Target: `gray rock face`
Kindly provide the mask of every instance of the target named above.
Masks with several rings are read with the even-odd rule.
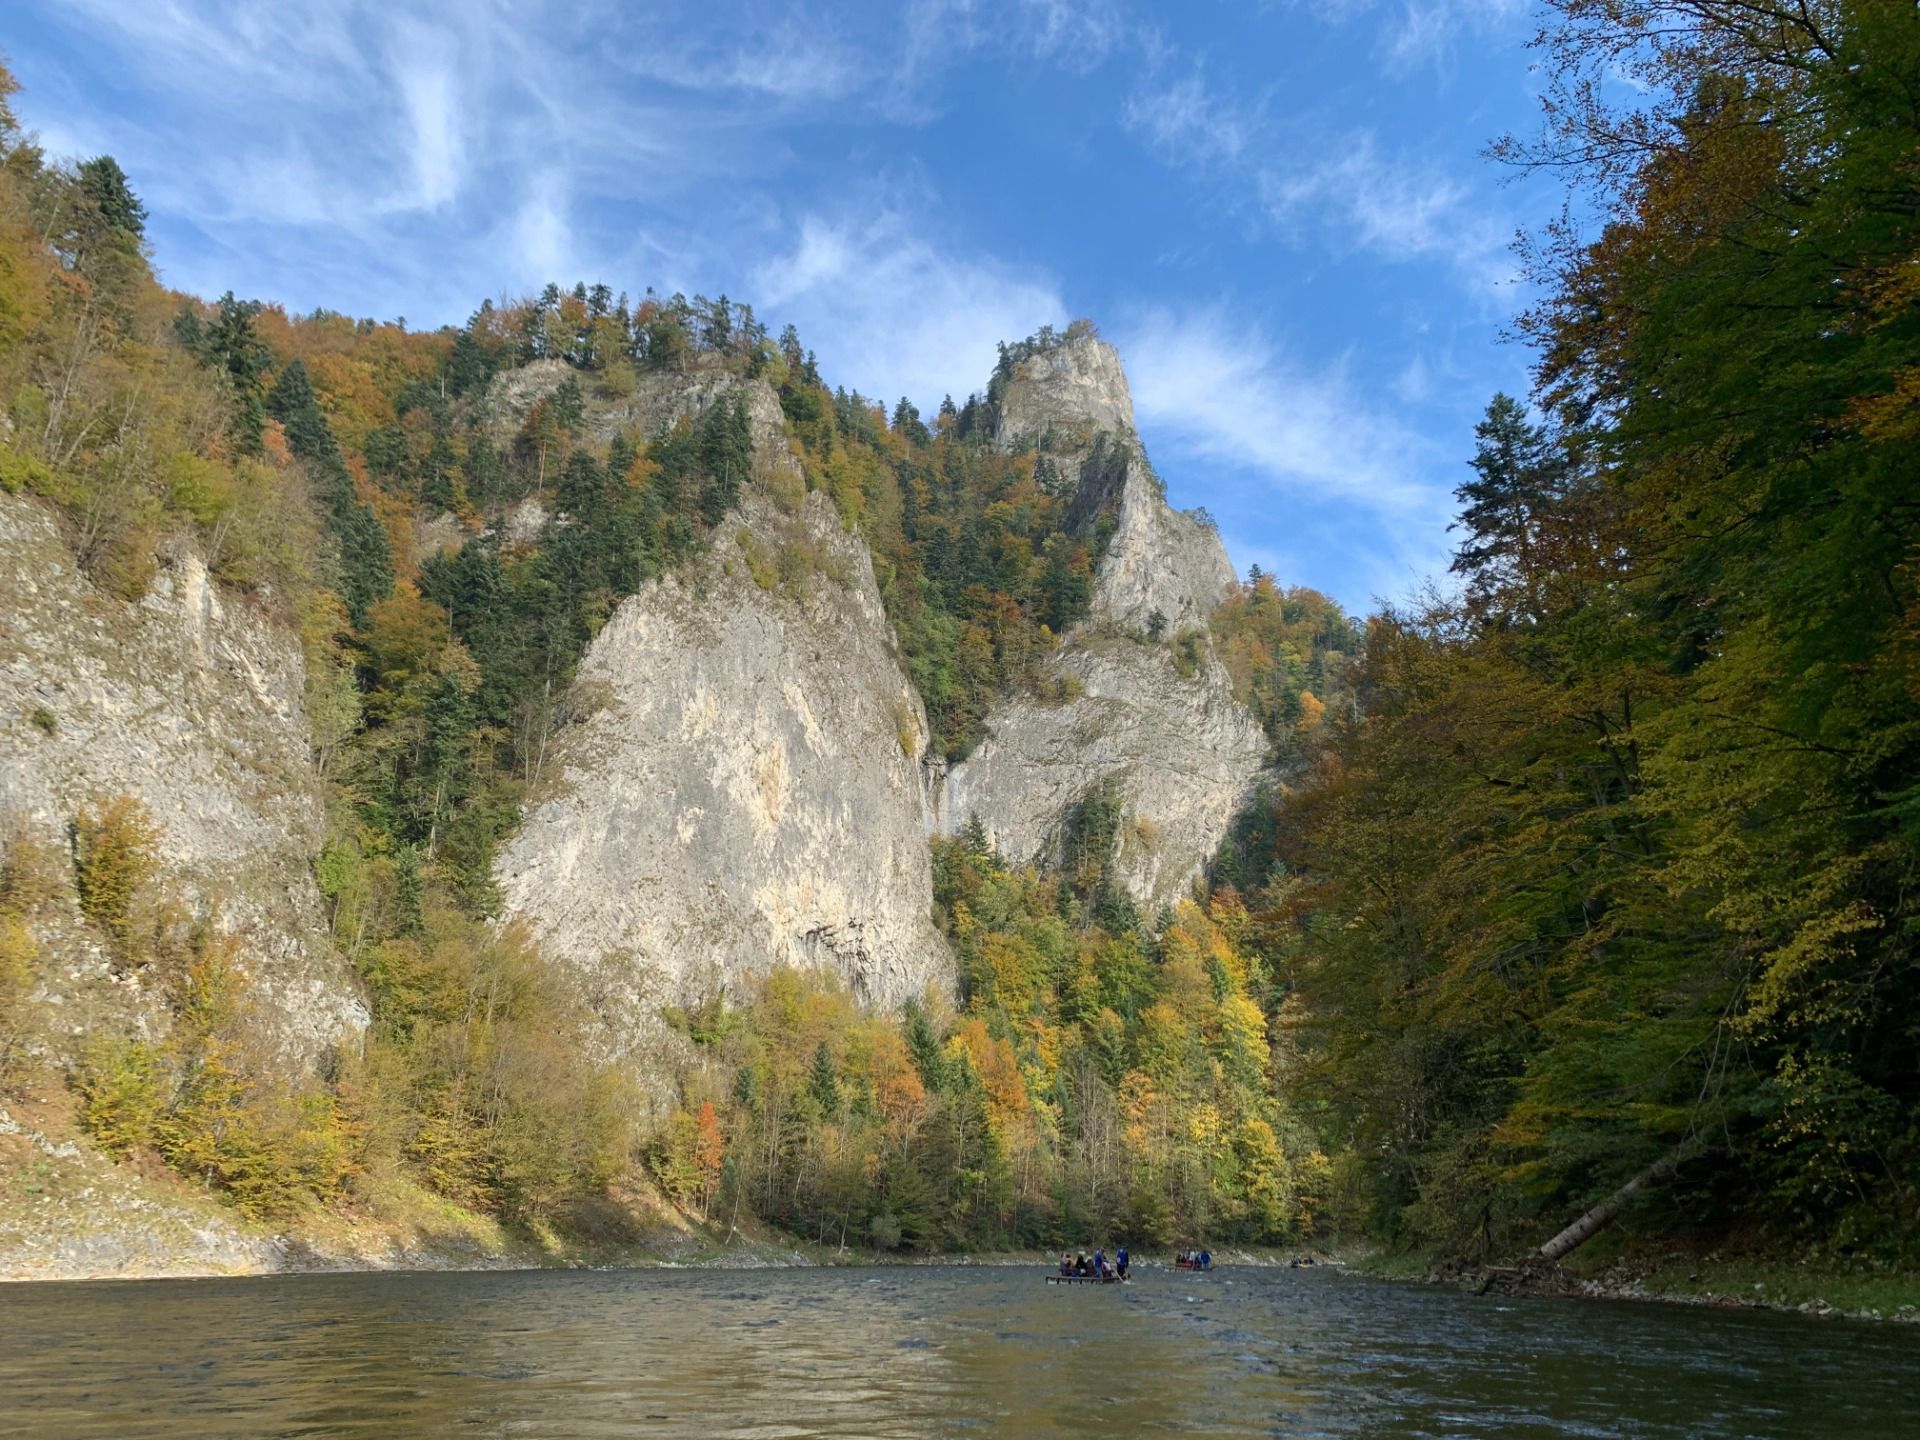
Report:
[[[1049,858],[1073,807],[1105,778],[1118,784],[1128,808],[1117,861],[1119,874],[1135,898],[1154,907],[1178,899],[1214,851],[1266,762],[1266,739],[1214,657],[1204,627],[1236,578],[1218,534],[1198,518],[1171,510],[1132,427],[1132,405],[1118,354],[1105,342],[1083,336],[1020,363],[1002,396],[997,437],[1005,447],[1034,446],[1076,481],[1071,515],[1089,530],[1104,513],[1117,523],[1097,571],[1091,613],[1049,662],[1048,691],[1075,696],[1059,704],[1016,695],[993,709],[982,744],[947,775],[937,814],[940,829],[955,834],[977,813],[1004,856],[1021,863]],[[1170,647],[1184,631],[1198,631],[1192,675],[1180,676]],[[1160,643],[1143,639],[1156,613],[1165,625]]]
[[[0,828],[17,827],[63,849],[72,815],[96,797],[130,794],[144,804],[162,831],[159,859],[168,892],[242,938],[261,1016],[286,1054],[303,1063],[365,1026],[367,1014],[355,982],[330,943],[310,864],[325,838],[322,800],[310,756],[302,655],[296,637],[213,584],[198,557],[184,550],[169,556],[148,596],[134,606],[99,592],[78,569],[47,510],[33,500],[0,496]],[[157,1006],[139,974],[116,975],[102,952],[74,925],[42,957],[43,991],[57,1032],[74,1041],[103,1012],[149,1018]]]
[[[1096,578],[1093,620],[1126,629],[1145,629],[1156,610],[1163,616],[1169,635],[1184,627],[1203,627],[1234,581],[1235,573],[1215,530],[1194,516],[1171,509],[1134,430],[1131,398],[1119,356],[1109,344],[1090,336],[1071,340],[1020,363],[1002,396],[995,439],[1004,448],[1032,447],[1049,456],[1076,485],[1072,516],[1084,528],[1101,512],[1112,514],[1118,525]]]
[[[1116,782],[1128,805],[1117,854],[1117,875],[1136,899],[1153,906],[1177,901],[1218,844],[1265,761],[1266,737],[1233,695],[1229,678],[1209,653],[1193,676],[1181,677],[1167,648],[1090,631],[1073,637],[1056,659],[1056,674],[1072,676],[1085,693],[1059,705],[1023,695],[994,709],[986,739],[947,776],[940,814],[941,827],[955,833],[978,813],[1002,854],[1021,862],[1052,858],[1064,822],[1076,804],[1104,778]]]
[[[1130,437],[1136,434],[1130,392],[1119,355],[1108,343],[1089,336],[1068,341],[1020,362],[1001,399],[995,434],[996,443],[1005,450],[1029,444],[1057,455],[1073,454],[1083,458],[1099,433]]]
[[[562,781],[533,807],[497,866],[507,905],[589,977],[589,991],[618,1049],[645,1033],[659,1004],[699,1000],[729,978],[784,963],[832,966],[874,1003],[894,1005],[945,973],[946,951],[931,923],[931,886],[919,762],[928,734],[921,703],[900,665],[863,542],[842,530],[831,504],[817,493],[788,515],[756,488],[717,530],[711,552],[625,601],[588,650],[573,700],[586,713],[557,742]]]

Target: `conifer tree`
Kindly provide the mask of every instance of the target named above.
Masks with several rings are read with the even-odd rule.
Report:
[[[144,239],[147,209],[134,193],[123,170],[111,156],[103,155],[81,163],[77,170],[80,191],[99,220],[109,231],[136,245]]]
[[[833,1118],[839,1116],[842,1100],[837,1072],[827,1041],[822,1040],[815,1050],[809,1074],[809,1093],[823,1116]]]

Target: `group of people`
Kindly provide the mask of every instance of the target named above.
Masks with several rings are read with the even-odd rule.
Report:
[[[1083,1277],[1103,1280],[1112,1279],[1125,1280],[1129,1277],[1130,1261],[1127,1249],[1122,1245],[1111,1262],[1107,1259],[1104,1248],[1097,1248],[1090,1258],[1084,1252],[1071,1254],[1063,1252],[1058,1271],[1062,1277]]]
[[[1210,1268],[1212,1261],[1210,1249],[1204,1248],[1183,1250],[1176,1255],[1176,1265],[1188,1266],[1201,1269]]]

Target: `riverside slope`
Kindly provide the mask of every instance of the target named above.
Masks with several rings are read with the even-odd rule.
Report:
[[[156,853],[170,892],[196,920],[216,915],[221,929],[237,937],[267,1037],[291,1068],[309,1067],[364,1028],[368,1014],[357,983],[331,943],[311,864],[326,838],[320,782],[312,764],[302,651],[296,634],[244,598],[220,588],[195,552],[171,546],[144,598],[132,605],[100,590],[79,570],[50,511],[33,499],[0,495],[0,831],[19,831],[65,853],[68,827],[81,807],[124,794],[142,803],[161,832]],[[169,1023],[162,989],[149,970],[118,967],[81,919],[69,895],[42,918],[39,1004],[47,1015],[52,1060],[74,1059],[92,1034],[130,1026],[152,1034]]]

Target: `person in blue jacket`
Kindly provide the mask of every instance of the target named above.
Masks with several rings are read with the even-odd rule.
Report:
[[[1117,1250],[1115,1266],[1118,1277],[1122,1280],[1128,1279],[1129,1269],[1129,1255],[1127,1249],[1124,1245]]]
[[[1202,1269],[1208,1269],[1211,1265],[1211,1255],[1210,1250],[1203,1248],[1199,1255],[1198,1263]]]

